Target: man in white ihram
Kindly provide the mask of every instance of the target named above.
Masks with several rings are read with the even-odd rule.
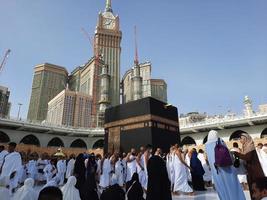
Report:
[[[76,155],[71,155],[70,158],[70,160],[68,161],[66,173],[66,179],[68,179],[71,175],[72,177],[73,173],[75,162],[75,158],[74,160],[75,156]]]
[[[60,180],[59,184],[61,187],[64,183],[65,174],[66,170],[66,162],[63,158],[61,159],[57,162],[57,169],[58,171],[57,176]]]
[[[18,173],[21,167],[22,163],[20,154],[17,152],[15,152],[16,144],[17,143],[11,142],[10,142],[8,146],[8,152],[9,152],[5,157],[2,166],[0,170],[0,177],[6,177],[7,181],[7,184],[9,188],[10,193],[13,193],[15,189],[18,185]]]
[[[4,159],[4,158],[8,153],[8,151],[6,151],[4,146],[2,144],[0,147],[0,167],[1,169]]]

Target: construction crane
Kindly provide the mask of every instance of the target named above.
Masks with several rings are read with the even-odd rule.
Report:
[[[82,32],[89,41],[91,46],[94,52],[94,41],[93,43],[92,39],[87,31],[83,28],[81,28],[81,30]]]
[[[11,51],[9,48],[5,53],[4,57],[0,65],[0,75],[1,73],[2,72],[4,67],[6,63],[8,58]]]
[[[96,58],[97,59],[102,56],[102,49],[97,49],[95,42],[96,42],[84,28],[81,28],[81,30],[82,32],[89,41],[92,48],[93,54]]]
[[[99,102],[98,103],[96,96],[97,98],[97,93],[99,92],[97,88],[97,86],[100,80],[99,77],[99,73],[101,70],[100,62],[99,61],[101,58],[100,52],[101,51],[97,50],[95,42],[89,34],[84,28],[81,28],[81,30],[82,32],[89,41],[92,48],[93,54],[95,57],[95,68],[94,72],[93,77],[95,84],[93,84],[93,100],[92,104],[94,105],[92,111],[92,112],[94,116],[95,120],[93,120],[94,122],[92,126],[98,126],[98,121],[97,106]]]

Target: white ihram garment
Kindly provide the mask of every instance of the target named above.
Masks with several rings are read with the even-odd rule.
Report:
[[[59,177],[55,176],[56,177],[53,177],[50,181],[45,184],[47,185],[44,185],[42,189],[46,188],[47,187],[54,186],[52,187],[57,187],[60,185],[58,184],[60,181]]]
[[[11,199],[9,191],[6,187],[7,183],[7,178],[5,177],[0,177],[0,195],[1,199],[5,200],[9,200]]]
[[[120,159],[116,162],[115,167],[115,173],[117,177],[118,183],[121,187],[123,186],[124,182],[124,177],[123,168],[123,164],[121,160]]]
[[[147,164],[145,160],[145,155],[144,156],[144,160],[143,158],[144,165],[145,179],[144,184],[142,186],[146,191],[147,189],[148,181],[148,177]],[[148,161],[151,157],[151,154],[149,154],[148,159]],[[145,152],[146,155],[147,152]]]
[[[46,183],[47,183],[51,180],[53,176],[56,172],[56,170],[55,166],[49,163],[49,164],[46,165],[43,171],[44,171],[44,174],[46,178]]]
[[[15,200],[37,200],[38,198],[38,196],[36,192],[33,188],[34,184],[34,180],[32,178],[28,178],[24,181],[24,185],[20,188],[18,190],[15,194],[13,198]]]
[[[125,158],[123,159],[122,160],[123,170],[123,174],[124,182],[126,182],[127,174],[127,163]]]
[[[75,161],[74,159],[70,159],[67,165],[66,176],[66,178],[68,178],[73,175],[73,173]]]
[[[24,183],[25,179],[26,181],[27,175],[27,168],[26,164],[23,164],[18,172],[18,182],[20,183]]]
[[[203,176],[203,180],[207,182],[212,180],[212,176],[210,168],[207,163],[207,162],[203,153],[198,153],[198,157],[197,155],[198,158],[201,162],[203,168],[205,172],[205,174]]]
[[[186,170],[188,181],[192,181],[191,173],[189,169],[190,168],[186,168]],[[188,152],[185,156],[185,161],[188,166],[190,166],[190,158]]]
[[[173,161],[174,157],[173,153],[169,154],[168,153],[167,158],[166,165],[169,179],[171,183],[171,186],[173,186],[174,182],[174,172]]]
[[[59,160],[57,163],[57,169],[58,171],[57,176],[60,180],[59,185],[63,185],[64,184],[64,180],[66,169],[66,164],[65,160]]]
[[[174,192],[179,192],[177,191],[188,193],[193,192],[192,188],[189,186],[188,181],[187,170],[186,166],[182,163],[177,155],[175,155],[174,158],[173,162],[174,168],[174,177],[175,175],[174,184]]]
[[[19,171],[20,168],[22,164],[21,159],[21,157],[19,153],[17,152],[12,152],[5,156],[4,162],[2,168],[1,176],[5,176],[9,177],[12,173],[16,171],[16,172]]]
[[[105,188],[109,186],[110,182],[110,178],[111,166],[110,161],[109,159],[105,159],[103,163],[102,172],[102,174],[100,176],[100,181],[99,186],[102,186],[100,187]]]
[[[80,200],[80,198],[79,191],[75,188],[76,180],[77,182],[76,177],[72,176],[71,175],[68,179],[67,183],[63,186],[61,190],[63,195],[63,200]]]
[[[137,168],[136,165],[137,165],[136,162],[136,157],[132,155],[130,155],[129,159],[133,161],[129,162],[127,162],[127,173],[126,182],[130,181],[131,180],[134,173],[136,173]],[[132,160],[133,159],[135,160]]]
[[[38,181],[42,181],[46,180],[46,178],[43,172],[43,170],[45,167],[49,162],[48,160],[39,159],[36,163],[37,167],[37,177],[36,177]]]
[[[19,175],[18,173],[21,168],[22,163],[20,154],[17,152],[13,152],[6,155],[4,161],[2,168],[1,176],[0,177],[6,177],[8,182],[7,184],[9,185],[9,191],[11,192],[13,188],[16,188],[18,184]],[[16,172],[14,178],[10,179],[10,175],[14,172]]]
[[[145,187],[146,189],[146,181],[147,183],[146,179],[148,178],[146,178],[145,163],[144,159],[144,155],[143,153],[140,159],[141,168],[136,162],[138,177],[139,175],[139,181],[144,189]],[[143,171],[142,169],[143,167]]]
[[[0,152],[0,169],[2,165],[3,164],[4,158],[8,153],[8,151],[4,150]]]
[[[26,166],[27,168],[28,178],[31,178],[35,180],[37,177],[37,167],[36,163],[37,164],[35,160],[30,160]]]

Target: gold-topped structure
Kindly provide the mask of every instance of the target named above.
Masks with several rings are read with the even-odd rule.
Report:
[[[54,156],[59,157],[65,157],[65,155],[62,150],[62,148],[58,148],[57,152],[54,154]]]
[[[106,6],[105,11],[108,12],[112,12],[111,1],[112,0],[106,0]]]

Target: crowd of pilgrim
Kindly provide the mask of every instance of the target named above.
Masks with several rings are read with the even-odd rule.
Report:
[[[227,150],[232,158],[232,164],[225,166],[220,166],[216,165],[218,159],[215,148],[219,143],[227,148],[224,142],[219,137],[217,131],[210,131],[207,142],[205,145],[205,153],[203,149],[196,150],[195,148],[189,150],[181,148],[177,145],[172,146],[167,154],[163,153],[160,148],[153,150],[152,146],[141,147],[138,152],[133,148],[128,154],[116,152],[112,154],[107,154],[103,156],[91,154],[80,154],[76,157],[72,154],[68,159],[62,156],[56,157],[50,157],[46,154],[39,156],[35,153],[28,155],[22,152],[15,152],[16,144],[11,142],[5,151],[4,146],[0,146],[0,199],[7,200],[48,200],[122,200],[126,199],[131,200],[171,200],[173,195],[188,195],[192,196],[196,195],[196,191],[204,191],[209,187],[213,187],[221,200],[245,200],[244,190],[249,190],[250,195],[252,200],[267,199],[267,144],[259,144],[255,147],[252,138],[246,133],[240,134],[239,140],[241,144],[240,149],[238,143],[234,143],[232,148]],[[40,192],[36,190],[36,185],[42,188]]]

